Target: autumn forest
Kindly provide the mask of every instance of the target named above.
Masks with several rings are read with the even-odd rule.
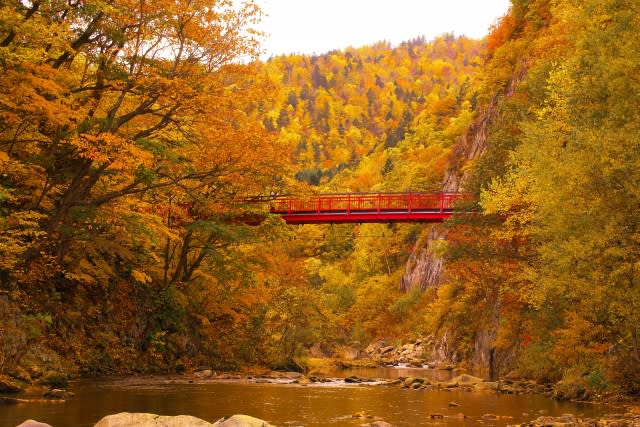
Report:
[[[640,4],[633,0],[512,0],[512,6],[481,41],[446,33],[430,41],[421,36],[396,45],[384,42],[314,55],[284,55],[261,60],[260,34],[254,30],[263,12],[251,1],[210,0],[141,2],[128,0],[34,1],[8,0],[0,5],[0,377],[24,378],[37,371],[52,378],[137,373],[176,373],[207,367],[230,371],[250,366],[302,370],[313,346],[333,358],[342,347],[363,348],[380,339],[399,344],[428,336],[437,357],[486,379],[509,375],[557,385],[569,398],[592,399],[612,394],[640,395],[640,44]],[[371,224],[289,225],[268,210],[270,196],[405,191],[468,193],[461,214],[442,224]]]

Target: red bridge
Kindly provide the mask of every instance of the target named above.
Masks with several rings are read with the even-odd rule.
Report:
[[[309,198],[289,197],[276,197],[271,200],[271,212],[279,215],[289,224],[366,223],[417,222],[433,223],[442,222],[454,213],[454,205],[458,202],[469,199],[468,195],[459,193],[353,193],[349,194],[328,194],[313,196]]]

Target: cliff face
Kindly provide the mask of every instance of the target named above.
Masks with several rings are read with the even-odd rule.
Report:
[[[440,283],[444,261],[442,257],[436,254],[434,247],[436,241],[442,239],[446,239],[446,231],[442,226],[434,225],[430,229],[425,246],[416,247],[410,256],[403,276],[401,279],[400,288],[404,293],[417,288],[423,291]]]
[[[456,192],[463,191],[466,174],[461,166],[467,162],[479,157],[486,148],[487,139],[490,122],[496,111],[496,96],[486,110],[480,113],[468,130],[456,143],[452,156],[453,160],[445,175],[442,188],[442,192]],[[441,281],[444,265],[444,259],[434,251],[437,241],[447,239],[446,229],[440,225],[432,225],[424,246],[417,246],[410,257],[400,284],[400,289],[405,292],[418,288],[422,290],[437,286]]]
[[[500,96],[494,95],[484,110],[480,112],[467,131],[456,141],[448,168],[443,179],[442,192],[463,192],[468,173],[463,166],[482,155],[486,148],[491,122],[496,117]],[[438,240],[446,240],[447,236],[446,229],[440,225],[433,225],[424,244],[416,246],[408,261],[400,285],[400,289],[405,292],[418,288],[424,291],[432,287],[437,287],[441,282],[444,270],[444,260],[434,249]],[[505,89],[503,95],[508,97],[513,95],[518,84],[524,79],[526,70],[524,64],[520,64],[513,77]]]
[[[501,97],[496,95],[491,100],[485,110],[480,112],[465,134],[459,138],[454,147],[449,167],[443,181],[442,192],[464,192],[468,174],[465,165],[482,155],[486,149],[492,120],[496,118]],[[424,244],[418,245],[410,257],[400,284],[400,289],[406,292],[417,288],[425,290],[439,286],[445,276],[445,262],[438,250],[438,240],[447,240],[447,229],[441,225],[433,225],[430,230]],[[479,326],[475,333],[473,353],[467,362],[469,367],[475,375],[493,379],[497,379],[500,362],[497,358],[497,353],[494,347],[496,328]],[[516,87],[525,77],[525,66],[520,66],[503,93],[503,97],[513,96]],[[445,330],[436,332],[436,339],[440,349],[455,349],[456,343],[451,341],[451,331]],[[456,362],[455,350],[450,350],[443,352],[434,352],[435,361]]]

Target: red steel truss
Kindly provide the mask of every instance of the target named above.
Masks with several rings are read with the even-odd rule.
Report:
[[[272,198],[270,211],[281,216],[289,224],[365,223],[418,222],[433,223],[442,222],[453,214],[455,203],[468,199],[468,195],[457,193],[351,193],[349,194],[325,194],[307,198],[280,196]]]

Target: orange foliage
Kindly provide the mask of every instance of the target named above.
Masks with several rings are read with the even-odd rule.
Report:
[[[514,17],[511,13],[507,13],[495,24],[490,27],[490,32],[487,37],[487,52],[490,58],[493,54],[493,53],[508,40],[509,40],[516,27],[516,21]]]

